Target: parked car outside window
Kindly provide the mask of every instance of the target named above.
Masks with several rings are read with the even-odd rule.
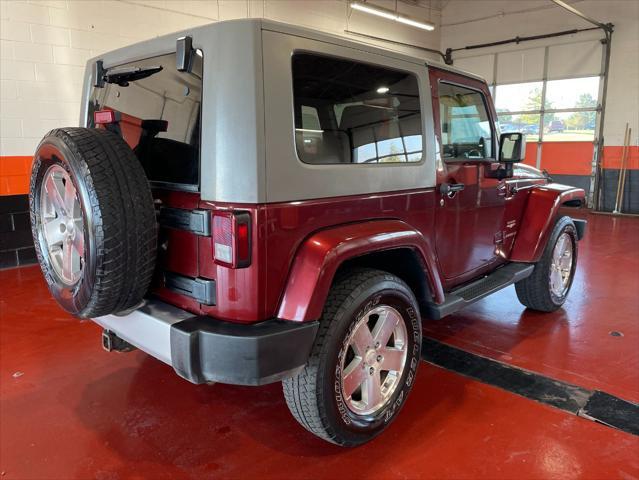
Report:
[[[548,128],[548,133],[563,133],[565,129],[565,125],[563,121],[559,120],[552,120]]]

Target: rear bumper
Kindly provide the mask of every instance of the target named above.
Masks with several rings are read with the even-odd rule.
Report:
[[[136,347],[172,366],[179,375],[193,383],[217,382],[240,385],[259,385],[274,382],[295,374],[303,368],[307,361],[319,326],[318,322],[301,323],[281,321],[276,319],[248,325],[225,322],[208,317],[195,316],[188,312],[156,300],[147,300],[143,306],[125,316],[109,315],[93,319],[96,323]]]

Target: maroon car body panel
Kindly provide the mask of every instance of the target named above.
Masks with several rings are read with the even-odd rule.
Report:
[[[378,226],[376,230],[365,226],[371,220],[400,220],[413,231],[422,232],[421,249],[426,252],[433,252],[431,235],[433,231],[436,194],[432,188],[418,191],[393,192],[375,195],[350,196],[315,200],[252,205],[200,202],[197,208],[212,210],[233,210],[249,212],[253,223],[252,260],[249,267],[234,269],[214,263],[211,237],[196,237],[196,243],[180,243],[176,246],[167,245],[168,256],[162,258],[161,268],[169,269],[173,262],[183,261],[190,266],[196,259],[199,265],[199,276],[215,280],[217,291],[226,293],[217,295],[216,306],[202,306],[185,295],[180,303],[181,307],[195,313],[211,315],[216,318],[243,323],[255,322],[275,317],[285,296],[290,272],[301,248],[314,233],[353,224],[367,232],[384,233]],[[185,197],[196,198],[198,194],[174,193],[170,196],[163,197],[163,206],[181,208],[188,203]],[[442,292],[438,275],[433,275],[431,288],[436,292]],[[431,253],[424,260],[436,270],[435,255]],[[168,301],[165,289],[157,288],[154,293]],[[435,299],[443,301],[443,293],[437,293]],[[171,303],[175,302],[175,294],[171,292]],[[369,244],[368,252],[374,246]],[[170,237],[169,241],[180,237]],[[311,320],[308,315],[303,320]]]
[[[432,270],[435,266],[434,253],[428,241],[419,232],[400,220],[374,220],[360,223],[350,224],[321,231],[311,236],[297,252],[280,306],[277,317],[282,319],[296,321],[305,321],[319,319],[334,276],[339,266],[345,261],[372,251],[380,251],[405,247],[414,249],[425,268],[431,284],[435,287],[434,295],[439,301],[443,301],[443,292],[437,272]]]
[[[510,179],[506,190],[505,217],[522,217],[519,227],[503,233],[501,246],[494,260],[465,275],[463,281],[453,282],[445,277],[439,269],[438,252],[435,247],[435,223],[437,194],[433,189],[375,195],[258,205],[198,203],[199,208],[249,211],[253,222],[252,263],[246,268],[234,269],[214,264],[212,239],[169,229],[167,256],[161,258],[161,268],[191,276],[198,276],[216,280],[218,294],[216,306],[203,306],[190,298],[170,291],[159,284],[153,293],[168,302],[195,313],[240,323],[251,323],[275,317],[296,321],[315,320],[319,317],[335,271],[343,261],[369,252],[404,247],[414,249],[422,259],[434,302],[442,303],[444,292],[491,269],[507,260],[533,262],[538,259],[558,208],[564,202],[585,197],[582,190],[555,184],[523,190],[514,195],[508,193],[520,180]],[[161,196],[166,205],[181,208],[191,207],[198,194],[171,192]],[[456,231],[449,234],[478,240],[477,225],[459,223]],[[495,250],[496,245],[492,236],[484,239]]]
[[[463,183],[466,187],[452,199],[442,196],[443,204],[437,208],[435,230],[437,255],[445,287],[450,287],[463,282],[494,268],[505,261],[504,257],[499,255],[497,246],[504,224],[508,221],[505,217],[505,181],[488,177],[486,173],[497,168],[499,164],[495,161],[463,163],[457,160],[451,162],[441,161],[441,168],[437,168],[437,184],[449,183],[450,184]],[[444,82],[459,85],[479,91],[484,95],[488,112],[491,118],[493,138],[493,157],[496,157],[496,145],[497,133],[495,127],[496,113],[490,101],[490,94],[485,83],[481,81],[441,69],[431,68],[429,72],[431,88],[435,134],[440,151],[442,151],[439,100],[439,83]]]
[[[294,321],[307,321],[319,318],[335,272],[343,261],[371,252],[407,247],[418,253],[435,303],[442,303],[447,291],[488,273],[507,261],[536,262],[540,257],[560,205],[571,200],[584,200],[584,190],[549,183],[541,176],[523,175],[505,179],[494,178],[491,174],[501,165],[495,161],[445,162],[437,158],[437,187],[384,193],[262,204],[233,204],[201,201],[198,193],[157,190],[153,193],[159,205],[188,210],[198,209],[248,212],[252,220],[251,264],[244,268],[232,268],[214,263],[212,238],[172,228],[161,228],[157,281],[152,293],[164,300],[194,313],[237,323],[254,323],[276,317]],[[215,280],[217,293],[215,306],[207,306],[163,287],[161,271]],[[483,92],[493,126],[497,118],[486,84],[479,80],[436,68],[430,68],[435,134],[441,151],[438,86],[441,80]],[[465,189],[450,199],[439,192],[441,183],[464,183]],[[493,157],[497,155],[497,130],[493,127]]]
[[[525,262],[536,262],[540,259],[549,237],[561,205],[571,201],[578,201],[583,203],[585,196],[585,190],[565,185],[552,183],[529,190],[527,203],[522,221],[522,226],[517,235],[510,257],[510,261]]]
[[[342,197],[267,205],[268,227],[268,238],[267,245],[268,253],[269,285],[267,285],[269,311],[286,295],[284,291],[289,273],[302,244],[307,242],[311,235],[322,230],[337,228],[345,224],[357,223],[359,228],[364,228],[362,222],[377,220],[401,220],[410,228],[421,233],[428,245],[432,242],[430,236],[433,230],[436,195],[432,188],[419,191],[392,192],[380,194]],[[345,237],[341,241],[348,242],[350,237]]]

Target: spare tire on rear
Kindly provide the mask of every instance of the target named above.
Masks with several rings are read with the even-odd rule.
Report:
[[[79,317],[90,318],[123,311],[138,306],[150,286],[155,264],[157,237],[157,227],[151,190],[143,169],[134,153],[121,137],[106,130],[82,128],[61,128],[50,131],[41,141],[35,154],[30,183],[30,209],[32,232],[39,262],[52,295],[65,310]]]

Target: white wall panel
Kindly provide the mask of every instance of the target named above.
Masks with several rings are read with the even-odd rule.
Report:
[[[456,59],[454,65],[458,68],[471,72],[484,77],[489,84],[494,84],[494,64],[495,56],[491,54],[492,55],[485,55],[462,58]]]
[[[219,0],[219,10],[220,20],[228,20],[242,18],[246,18],[249,14],[247,2],[243,1],[231,0]]]
[[[602,44],[598,41],[589,41],[570,44],[566,44],[549,47],[548,79],[552,79],[581,76],[599,75],[601,73],[602,57]]]
[[[265,5],[265,16],[270,19],[287,23],[319,29],[325,31],[339,32],[344,30],[346,26],[346,3],[340,0],[305,0],[303,3],[299,4],[299,8],[291,8],[290,2],[274,1],[267,1]]]
[[[509,52],[499,53],[497,61],[497,83],[500,84],[506,83],[525,82],[540,80],[543,78],[544,60],[544,48],[535,48]]]
[[[347,26],[349,30],[358,33],[362,33],[408,44],[429,48],[439,49],[440,41],[440,31],[438,27],[432,32],[414,28],[365,13],[354,10],[350,12]],[[369,3],[388,9],[393,10],[397,7],[398,12],[413,18],[439,24],[440,16],[438,11],[428,9],[417,5],[413,6],[407,3],[401,3],[396,4],[394,0],[375,0]],[[384,47],[429,57],[431,55],[415,49],[394,46],[387,43],[371,41],[362,38],[358,39]],[[345,3],[342,7],[346,13]],[[440,61],[440,57],[433,57]]]

